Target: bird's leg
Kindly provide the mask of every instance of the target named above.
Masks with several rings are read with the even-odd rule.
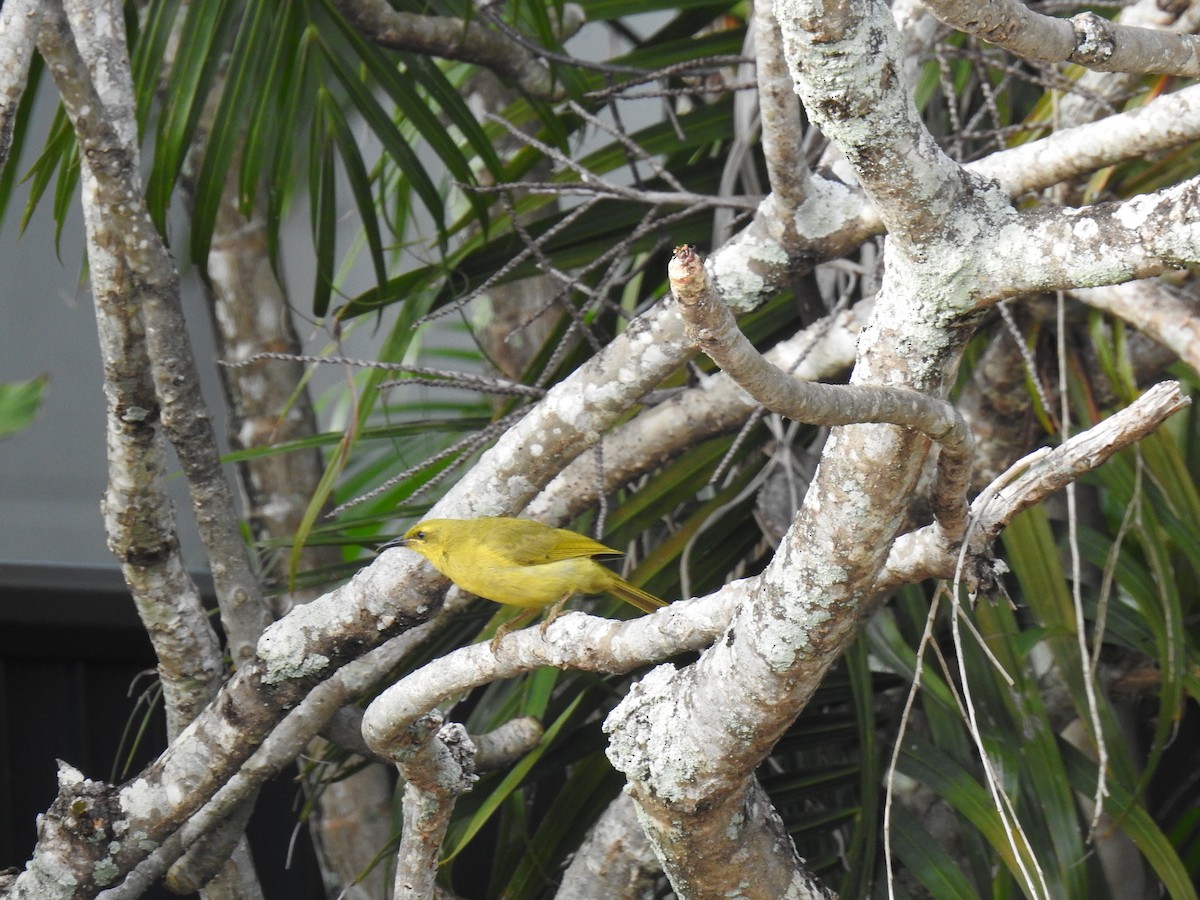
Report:
[[[568,592],[551,606],[547,615],[540,627],[540,633],[544,636],[549,625],[560,615],[567,600],[572,596],[574,592]]]
[[[516,616],[500,625],[490,642],[490,648],[494,653],[497,649],[499,641],[510,632],[520,625],[527,621],[537,613],[537,607],[533,607],[525,609]]]

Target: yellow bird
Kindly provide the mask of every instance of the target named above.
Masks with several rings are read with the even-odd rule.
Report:
[[[530,520],[505,517],[484,517],[472,519],[430,519],[414,525],[400,538],[380,547],[404,546],[424,556],[434,567],[462,589],[495,602],[526,608],[524,613],[502,626],[492,640],[493,649],[504,634],[548,605],[551,611],[541,628],[543,634],[570,597],[577,593],[590,594],[609,593],[647,613],[666,605],[664,601],[632,585],[592,558],[598,556],[619,556],[623,554],[579,533],[552,527]]]

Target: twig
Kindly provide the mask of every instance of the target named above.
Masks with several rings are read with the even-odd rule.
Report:
[[[257,353],[238,361],[222,360],[217,364],[231,368],[244,367],[267,359],[316,364],[335,364],[405,373],[420,377],[381,384],[380,388],[400,386],[413,383],[478,390],[489,394],[523,396],[539,399],[545,395],[545,390],[505,379],[447,370],[338,356],[329,356],[294,354],[265,351]]]

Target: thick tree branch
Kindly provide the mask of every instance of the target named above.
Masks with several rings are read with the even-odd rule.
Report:
[[[860,190],[814,174],[810,181],[808,199],[797,209],[786,208],[773,194],[763,200],[751,224],[711,256],[708,268],[723,301],[737,312],[748,311],[785,286],[793,274],[845,255],[867,238],[884,230],[880,216]],[[996,153],[963,167],[973,174],[999,182],[1010,198],[1046,188],[1120,161],[1185,145],[1200,138],[1200,86],[1190,86],[1173,94],[1157,97],[1145,106],[1092,123],[1058,131],[1046,138]]]
[[[476,778],[474,764],[475,748],[463,727],[457,723],[443,724],[442,716],[434,710],[413,725],[406,734],[410,745],[395,754],[406,783],[403,798],[404,823],[397,855],[393,896],[399,900],[422,900],[432,897],[442,844],[457,797],[470,790]]]
[[[977,294],[982,302],[1024,294],[1121,283],[1200,263],[1200,221],[1181,215],[1181,210],[1193,209],[1200,200],[1200,176],[1168,188],[1124,200],[1075,209],[1039,208],[1028,212],[992,231],[987,238],[996,251],[979,262]]]
[[[39,43],[68,110],[91,141],[82,141],[85,184],[84,214],[92,284],[105,377],[109,479],[103,505],[110,550],[117,556],[141,617],[154,644],[167,703],[169,732],[176,735],[214,695],[222,672],[220,651],[198,591],[180,558],[173,511],[163,483],[168,464],[158,425],[160,403],[150,376],[151,366],[144,337],[145,326],[135,297],[164,281],[171,286],[174,273],[170,263],[138,244],[137,230],[111,208],[121,203],[97,173],[112,157],[136,171],[136,152],[105,116],[106,106],[94,88],[60,4],[46,4]],[[147,218],[140,226],[152,232]],[[132,119],[126,133],[132,138]],[[133,272],[143,275],[135,284]]]
[[[1183,146],[1200,138],[1200,86],[1192,85],[1173,93],[1160,96],[1145,105],[1092,122],[1058,130],[1044,138],[996,153],[967,165],[967,169],[985,178],[998,180],[1010,196],[1055,185],[1122,160],[1157,153],[1171,147]]]
[[[556,897],[562,900],[610,900],[617,897],[650,896],[661,868],[637,818],[635,805],[627,794],[621,793],[609,805],[590,831],[563,874]]]
[[[872,200],[890,236],[905,243],[919,242],[944,227],[949,214],[963,206],[968,182],[960,168],[942,152],[922,122],[899,71],[904,48],[891,15],[860,3],[842,5],[777,0],[775,7],[796,88],[811,118],[845,155],[859,181]]]
[[[660,667],[650,672],[609,716],[610,758],[625,775],[676,891],[699,897],[745,888],[734,873],[711,862],[739,852],[759,876],[754,896],[784,896],[809,882],[793,854],[781,853],[764,818],[747,829],[740,811],[754,806],[753,772],[808,699],[856,629],[858,604],[866,597],[900,527],[920,474],[927,445],[924,436],[889,425],[851,425],[834,428],[802,507],[771,563],[756,581],[753,602],[739,608],[725,636],[687,668]],[[899,45],[889,13],[881,4],[854,2],[837,6],[785,2],[775,5],[793,71],[807,105],[815,118],[813,99],[837,98],[819,114],[880,205],[883,220],[903,227],[903,240],[889,241],[886,274],[872,321],[860,340],[853,383],[901,387],[938,396],[947,390],[969,331],[956,322],[969,308],[973,262],[966,247],[955,256],[947,229],[951,209],[965,220],[976,189],[934,148],[898,83]],[[911,177],[916,200],[903,196],[887,182]],[[895,161],[886,180],[882,170]],[[913,228],[902,220],[915,215]]]
[[[1067,20],[1039,14],[1016,0],[987,0],[979,3],[965,4],[951,0],[926,0],[926,5],[943,23],[997,45],[1025,59],[1049,62],[1070,62],[1098,71],[1165,74],[1188,77],[1200,76],[1200,38],[1123,25],[1103,18],[1091,12],[1083,12]]]
[[[52,69],[95,184],[84,205],[101,211],[116,286],[113,297],[144,321],[144,339],[157,402],[153,407],[175,449],[187,478],[197,522],[208,553],[232,657],[236,665],[252,657],[255,642],[269,618],[241,536],[231,493],[224,477],[210,415],[201,395],[195,363],[180,306],[178,276],[172,260],[147,213],[138,177],[131,83],[122,33],[119,48],[107,47],[96,56],[111,68],[124,61],[123,71],[105,72],[105,83],[129,84],[123,107],[115,109],[97,93],[65,19],[49,20],[42,39],[55,42],[47,51],[56,57]],[[91,35],[98,11],[87,6],[79,12],[82,34]],[[121,21],[120,16],[104,16],[102,22]],[[93,264],[93,281],[99,277]]]

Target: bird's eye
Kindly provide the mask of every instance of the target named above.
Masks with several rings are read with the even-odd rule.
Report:
[[[426,531],[419,531],[413,536],[418,540],[424,540],[426,537]]]

